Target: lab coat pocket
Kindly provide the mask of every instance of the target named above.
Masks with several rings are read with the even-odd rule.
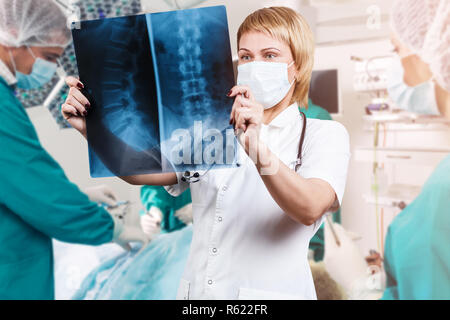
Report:
[[[300,296],[293,295],[276,292],[246,288],[240,288],[239,291],[238,300],[304,300],[304,298]]]
[[[179,300],[189,300],[190,286],[190,282],[184,279],[181,279],[180,284],[178,290],[176,299]]]

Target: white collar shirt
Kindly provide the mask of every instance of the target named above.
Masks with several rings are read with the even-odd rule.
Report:
[[[273,199],[262,180],[254,164],[240,146],[240,167],[234,168],[209,170],[197,183],[189,184],[181,180],[182,173],[178,173],[178,184],[165,188],[176,197],[190,186],[193,210],[193,236],[188,261],[178,291],[177,299],[316,299],[315,289],[307,257],[309,242],[324,220],[323,216],[310,226],[306,226],[291,219]],[[308,119],[304,143],[302,150],[303,158],[302,165],[296,173],[305,178],[319,178],[329,183],[336,193],[338,205],[341,204],[344,191],[350,154],[348,133],[342,125],[335,121]],[[277,157],[293,170],[297,158],[298,148],[303,122],[296,103],[283,110],[269,125],[262,125],[261,138]]]

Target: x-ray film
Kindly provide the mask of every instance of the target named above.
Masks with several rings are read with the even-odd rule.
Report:
[[[236,157],[236,141],[229,123],[229,115],[233,101],[225,95],[234,86],[234,79],[226,11],[224,6],[211,7],[88,21],[82,21],[78,28],[72,30],[80,78],[85,86],[84,92],[92,106],[87,117],[90,169],[92,177],[123,176],[189,170],[204,170],[234,165]]]
[[[58,72],[50,82],[41,88],[26,90],[18,88],[15,89],[15,94],[25,108],[29,108],[43,105],[47,107],[57,124],[62,129],[71,127],[63,117],[61,113],[61,106],[66,99],[69,89],[65,84],[60,88],[57,82],[62,81]],[[87,20],[109,18],[113,17],[137,14],[141,11],[141,4],[140,0],[79,0],[74,3],[72,1],[72,6],[79,14],[80,20]],[[74,47],[72,43],[65,49],[59,61],[59,63],[66,74],[76,76],[78,75]],[[62,8],[69,15],[73,12],[65,10],[68,8]]]

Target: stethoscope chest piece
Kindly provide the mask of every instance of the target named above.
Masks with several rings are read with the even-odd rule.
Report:
[[[200,181],[200,174],[197,172],[191,175],[190,171],[185,171],[185,172],[182,178],[180,179],[184,182],[186,182],[190,184],[192,183],[196,183],[196,182]]]

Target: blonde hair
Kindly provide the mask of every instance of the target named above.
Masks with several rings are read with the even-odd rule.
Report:
[[[290,47],[297,69],[297,74],[294,92],[291,103],[297,102],[301,106],[307,108],[308,104],[308,95],[314,61],[314,36],[306,20],[297,12],[287,7],[270,7],[258,10],[249,15],[240,26],[237,36],[238,46],[242,35],[248,32],[263,32],[280,41],[284,41]]]

